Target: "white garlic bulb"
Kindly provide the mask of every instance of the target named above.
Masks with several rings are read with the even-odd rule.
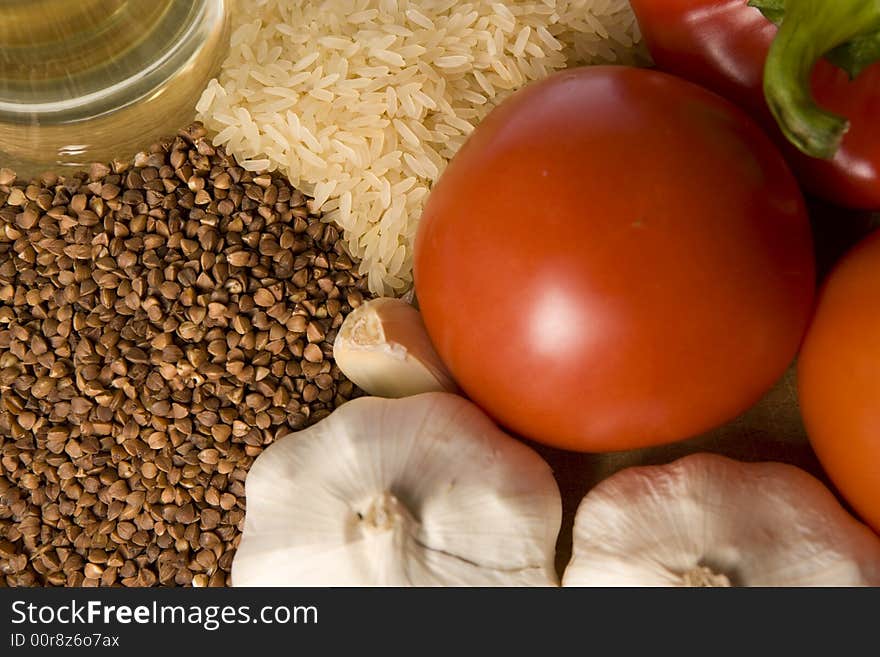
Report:
[[[847,513],[822,483],[798,467],[780,463],[743,463],[721,456],[700,453],[688,456],[667,465],[628,468],[606,479],[587,494],[576,512],[573,535],[573,556],[563,575],[563,586],[875,586],[880,584],[880,537]]]
[[[558,583],[554,562],[555,544],[561,521],[561,499],[551,469],[532,449],[501,432],[477,407],[461,397],[446,393],[428,393],[402,399],[360,398],[347,403],[310,428],[280,439],[257,457],[246,479],[246,514],[244,531],[232,565],[232,584],[238,586],[552,586]]]

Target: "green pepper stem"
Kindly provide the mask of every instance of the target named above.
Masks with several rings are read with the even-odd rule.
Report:
[[[829,159],[835,155],[849,127],[849,120],[818,107],[811,91],[811,75],[817,61],[831,50],[856,38],[880,31],[880,0],[785,0],[785,15],[769,52],[764,71],[764,91],[768,105],[786,137],[800,150],[813,157]]]

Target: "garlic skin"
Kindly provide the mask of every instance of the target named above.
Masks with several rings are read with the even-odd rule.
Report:
[[[334,342],[334,358],[341,371],[356,385],[369,394],[381,397],[397,398],[435,391],[457,392],[457,386],[431,343],[418,310],[401,299],[381,297],[365,302],[346,317]]]
[[[688,456],[667,465],[628,468],[603,481],[586,495],[576,512],[573,534],[573,556],[563,575],[563,586],[755,586],[778,587],[811,586],[875,586],[880,584],[880,537],[847,513],[822,483],[797,467],[780,463],[743,463],[721,456],[703,453]]]
[[[238,586],[557,586],[558,580],[554,564],[555,545],[561,522],[561,498],[550,467],[532,449],[501,432],[473,403],[449,393],[428,393],[397,400],[364,397],[348,402],[314,426],[276,441],[256,459],[246,479],[246,514],[243,534],[232,564],[232,585]]]

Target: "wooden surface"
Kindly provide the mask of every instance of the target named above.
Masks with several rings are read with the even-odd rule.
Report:
[[[758,404],[736,419],[710,432],[679,443],[661,447],[605,454],[579,454],[533,445],[551,465],[557,478],[563,498],[563,523],[558,542],[556,565],[560,574],[571,557],[571,530],[574,514],[582,498],[598,482],[626,467],[666,463],[691,453],[706,451],[718,453],[746,461],[780,461],[799,466],[818,477],[833,490],[833,486],[824,474],[810,446],[801,420],[796,393],[796,369],[793,365]],[[821,282],[833,265],[851,246],[880,225],[880,215],[844,211],[819,202],[811,202],[811,217],[814,229],[818,274]]]

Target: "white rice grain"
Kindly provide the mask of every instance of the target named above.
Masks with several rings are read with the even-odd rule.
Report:
[[[271,162],[267,159],[260,159],[256,160],[243,160],[238,163],[245,171],[261,171],[269,169]]]
[[[219,78],[210,82],[195,106],[199,117],[247,171],[279,169],[326,211],[325,220],[338,222],[352,256],[360,260],[359,270],[369,276],[370,289],[379,294],[401,294],[412,282],[412,247],[424,201],[448,162],[482,118],[516,88],[565,67],[593,63],[638,61],[639,32],[627,0],[352,0],[238,0],[230,48]]]

